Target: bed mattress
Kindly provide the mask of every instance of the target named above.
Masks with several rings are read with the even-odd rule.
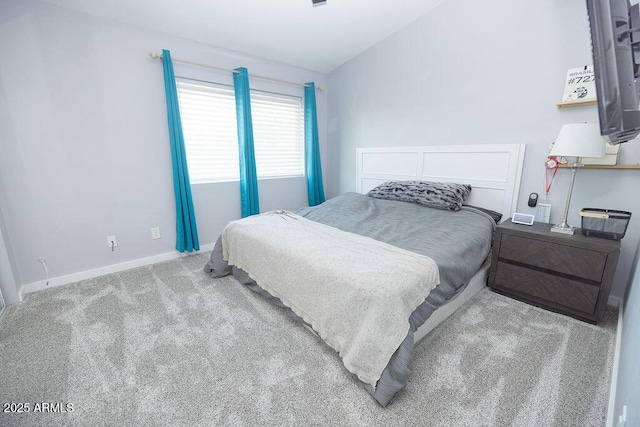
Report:
[[[440,283],[411,315],[409,319],[410,326],[406,337],[391,358],[376,387],[363,383],[364,388],[384,407],[399,390],[406,385],[410,373],[409,369],[414,343],[414,333],[433,313],[437,308],[454,299],[480,268],[489,252],[495,223],[490,216],[474,208],[466,207],[454,212],[430,208],[411,203],[376,199],[356,193],[344,193],[318,206],[301,209],[295,213],[310,220],[318,222],[349,232],[369,237],[432,258],[438,266],[440,273]],[[263,295],[276,305],[283,306],[282,302],[265,291],[242,270],[228,265],[222,256],[221,240],[219,238],[204,271],[218,277],[233,273],[240,282]]]

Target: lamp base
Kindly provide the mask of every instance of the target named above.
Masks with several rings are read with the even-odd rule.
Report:
[[[564,224],[558,224],[553,226],[550,230],[551,232],[555,232],[570,235],[574,235],[575,231],[575,228],[571,226]]]

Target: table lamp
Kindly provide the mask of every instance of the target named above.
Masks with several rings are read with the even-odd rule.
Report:
[[[600,129],[599,125],[592,123],[576,123],[563,125],[550,151],[550,156],[561,157],[575,157],[575,161],[571,165],[571,179],[562,222],[552,227],[550,231],[573,235],[575,231],[574,227],[570,226],[567,221],[569,209],[575,178],[577,168],[581,166],[580,162],[580,158],[585,157],[590,157],[601,158],[605,156],[605,142],[600,133]]]

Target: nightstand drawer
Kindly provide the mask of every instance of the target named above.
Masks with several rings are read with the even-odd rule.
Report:
[[[558,304],[578,311],[591,314],[594,312],[599,293],[599,287],[575,281],[503,262],[498,262],[494,283],[495,287],[511,290],[554,304]]]
[[[597,282],[601,281],[608,254],[577,247],[507,234],[502,234],[500,254],[501,258],[510,260],[556,272],[562,273],[579,278],[583,278]]]

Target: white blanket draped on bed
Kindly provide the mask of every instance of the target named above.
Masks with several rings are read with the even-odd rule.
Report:
[[[259,286],[278,298],[311,326],[327,344],[339,353],[346,368],[364,382],[375,386],[390,358],[409,332],[409,316],[439,282],[438,267],[432,259],[394,246],[306,219],[287,211],[273,211],[229,223],[222,234],[223,256],[228,263],[244,270]]]

